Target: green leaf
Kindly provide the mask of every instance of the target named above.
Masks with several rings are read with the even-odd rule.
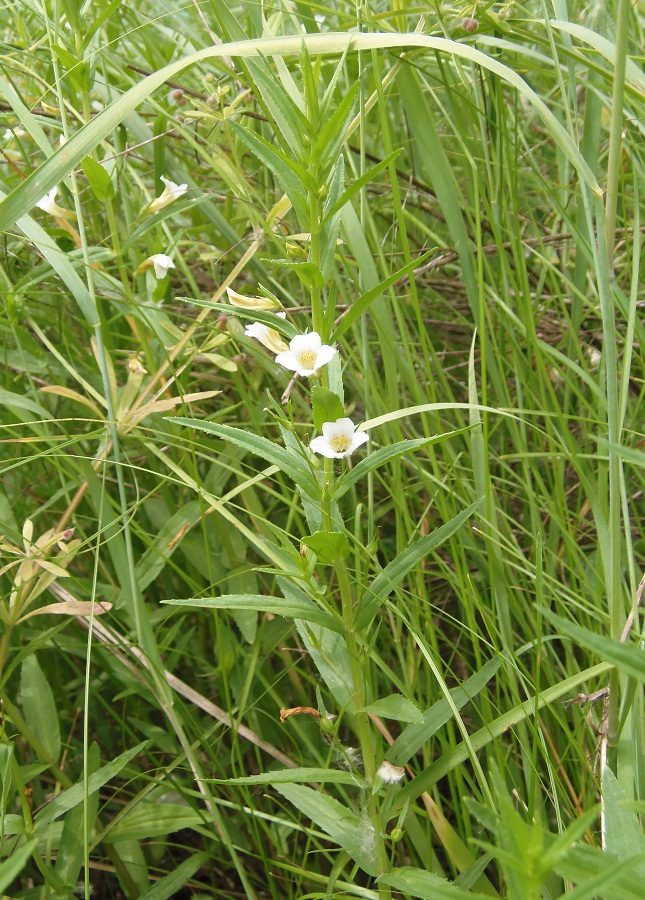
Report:
[[[415,704],[403,696],[398,694],[392,694],[364,707],[362,711],[375,714],[383,718],[409,723],[422,724],[424,721],[424,716]]]
[[[333,488],[332,496],[337,500],[341,497],[357,482],[371,471],[394,459],[430,445],[439,443],[468,431],[470,426],[464,428],[426,438],[404,440],[371,452],[351,469],[346,470],[336,481]]]
[[[411,867],[404,867],[395,869],[379,878],[379,883],[388,885],[412,897],[424,900],[462,900],[466,897],[476,900],[491,900],[489,895],[467,892],[463,891],[451,883],[428,871]]]
[[[359,632],[370,623],[387,597],[418,562],[439,546],[460,528],[475,511],[480,504],[480,498],[459,513],[452,519],[402,552],[380,572],[365,592],[358,606],[355,628]]]
[[[285,600],[271,596],[246,594],[244,595],[227,595],[215,598],[174,599],[160,601],[164,604],[186,607],[238,610],[242,609],[247,610],[263,611],[284,617],[299,619],[323,626],[333,631],[341,633],[343,629],[343,625],[327,612],[317,606],[303,594],[297,598],[289,600]]]
[[[584,670],[543,691],[538,698],[532,697],[487,724],[470,736],[468,741],[463,741],[451,750],[445,753],[431,764],[401,789],[396,801],[402,804],[421,795],[424,791],[429,791],[434,784],[471,756],[472,752],[477,752],[502,735],[520,722],[535,715],[536,708],[541,709],[553,703],[575,690],[582,684],[592,681],[609,670],[610,666],[603,663]],[[412,725],[407,728],[417,728]]]
[[[83,864],[84,854],[84,820],[87,813],[90,834],[92,833],[98,812],[99,796],[98,788],[87,797],[87,810],[84,804],[80,803],[70,810],[65,817],[55,867],[56,875],[64,882],[75,883],[78,879]],[[98,770],[100,763],[100,756],[97,743],[93,743],[89,748],[88,759],[88,771],[90,776]]]
[[[103,202],[114,197],[116,192],[115,187],[109,174],[103,166],[91,157],[87,156],[81,163],[82,168],[85,175],[95,196],[99,201]]]
[[[404,266],[379,284],[356,299],[331,336],[331,341],[335,342],[343,334],[364,314],[372,303],[376,300],[397,281],[404,276],[410,273],[424,262],[430,256],[430,250]]]
[[[205,815],[188,806],[176,803],[160,803],[143,800],[135,800],[119,817],[118,821],[101,838],[102,842],[111,843],[134,840],[139,841],[168,835],[184,828],[195,828],[205,825]]]
[[[454,716],[453,707],[445,696],[423,713],[421,724],[413,724],[404,729],[386,753],[386,760],[402,766],[445,724]],[[477,696],[499,669],[501,662],[500,658],[494,657],[485,663],[481,669],[458,687],[451,689],[450,696],[452,703],[458,710]]]
[[[313,534],[302,538],[302,543],[314,552],[321,563],[328,564],[333,564],[336,560],[347,558],[350,552],[349,542],[343,533],[339,532],[318,531]]]
[[[293,153],[297,153],[302,147],[302,138],[309,133],[309,125],[308,120],[273,73],[265,60],[257,61],[250,58],[246,65],[260,94],[269,114],[273,119],[282,138],[283,147]]]
[[[213,779],[214,783],[229,784],[245,784],[249,785],[297,783],[332,783],[357,785],[357,776],[350,771],[339,769],[334,769],[302,767],[278,770],[255,775],[226,779]]]
[[[337,394],[326,388],[319,386],[314,386],[311,393],[314,424],[318,432],[320,432],[324,423],[334,422],[338,419],[344,417],[344,408],[342,402]]]
[[[541,608],[543,615],[563,634],[585,649],[593,652],[606,662],[611,664],[625,673],[641,682],[645,682],[645,653],[634,646],[627,645],[608,637],[594,633],[555,614],[549,609]]]
[[[140,895],[139,900],[167,900],[180,894],[180,889],[205,865],[210,861],[212,855],[205,851],[194,854],[180,864],[169,874]]]
[[[598,196],[601,190],[593,173],[572,139],[537,93],[513,70],[474,47],[464,43],[424,34],[351,33],[345,34],[334,33],[273,37],[219,44],[188,55],[160,69],[140,81],[84,126],[62,147],[20,184],[0,205],[0,231],[8,230],[107,136],[121,121],[158,88],[190,66],[202,61],[220,57],[285,55],[299,52],[304,43],[312,54],[378,49],[379,50],[420,48],[471,61],[494,73],[517,90],[535,109],[548,128],[553,139],[575,167],[580,176]]]
[[[635,813],[625,807],[625,795],[612,771],[607,766],[603,769],[602,778],[602,792],[604,808],[604,828],[607,852],[614,855],[623,861],[638,854],[645,856],[645,836]],[[641,864],[635,867],[635,874],[641,881],[645,881],[645,866]]]
[[[325,206],[323,219],[321,225],[325,226],[332,217],[338,213],[347,202],[377,175],[395,161],[402,152],[402,149],[397,149],[388,155],[380,162],[354,181],[330,206]]]
[[[284,267],[292,269],[298,277],[302,284],[308,289],[315,287],[320,289],[324,284],[324,280],[321,272],[317,265],[312,262],[304,261],[302,262],[294,261],[284,258],[264,258],[259,261],[265,264]]]
[[[10,408],[23,410],[41,418],[49,419],[51,415],[47,409],[22,394],[17,394],[4,389],[0,388],[0,406],[5,406]]]
[[[307,214],[306,197],[306,188],[311,186],[316,187],[304,169],[283,153],[274,148],[268,141],[236,123],[229,121],[229,126],[240,140],[246,145],[257,158],[273,172],[281,189],[287,194],[295,210],[305,222]]]
[[[294,806],[310,819],[361,866],[367,873],[374,876],[377,874],[376,861],[370,851],[370,844],[366,830],[366,824],[349,809],[338,801],[328,796],[303,785],[273,783],[273,787]]]
[[[85,784],[81,781],[65,791],[45,806],[36,814],[35,821],[36,829],[40,831],[47,825],[84,800],[85,792]],[[126,765],[146,747],[149,742],[144,741],[129,750],[121,754],[89,777],[88,784],[88,791],[90,795],[116,777]]]
[[[320,488],[308,464],[304,458],[283,448],[278,444],[261,437],[250,431],[195,419],[168,417],[166,421],[208,433],[237,445],[259,456],[268,462],[276,466],[295,481],[311,498],[320,500]]]
[[[58,760],[61,749],[60,730],[56,704],[53,693],[38,663],[36,654],[32,652],[22,663],[21,672],[21,703],[26,722],[30,729],[48,754],[49,761],[53,762]]]
[[[325,172],[330,164],[337,161],[341,146],[346,136],[347,130],[352,114],[352,109],[360,85],[356,81],[342,99],[316,136],[316,141],[312,150],[312,156],[315,163]]]
[[[20,873],[36,849],[37,844],[37,840],[33,840],[12,852],[11,857],[0,865],[0,891],[5,891],[11,887],[13,882]]]

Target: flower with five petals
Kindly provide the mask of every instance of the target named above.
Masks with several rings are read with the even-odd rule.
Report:
[[[368,434],[364,432],[355,432],[355,427],[350,418],[341,418],[333,422],[327,422],[322,425],[322,435],[312,439],[309,446],[316,453],[328,458],[341,458],[346,457],[368,440]]]
[[[283,367],[296,372],[299,376],[315,376],[319,368],[329,362],[337,352],[335,348],[323,344],[320,336],[316,331],[302,335],[298,335],[291,340],[288,351],[279,353],[276,357],[276,362]]]

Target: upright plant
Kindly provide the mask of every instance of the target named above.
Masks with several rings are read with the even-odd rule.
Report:
[[[275,316],[279,301],[266,291],[262,297],[247,297],[231,290],[228,295],[237,313],[250,319],[265,310],[263,321],[247,325],[246,332],[275,354],[275,363],[293,374],[311,400],[311,423],[320,434],[303,444],[298,423],[288,419],[274,400],[273,409],[286,450],[260,436],[213,423],[173,417],[170,422],[215,434],[261,456],[291,476],[301,497],[309,531],[301,536],[301,553],[291,547],[278,580],[283,596],[235,595],[168,602],[177,604],[237,610],[254,609],[294,618],[301,637],[332,696],[334,711],[328,711],[320,693],[315,707],[307,707],[346,766],[346,771],[299,769],[250,777],[249,783],[271,782],[294,806],[313,819],[370,875],[379,877],[388,871],[392,843],[400,836],[398,824],[390,834],[389,818],[401,819],[390,793],[406,772],[386,758],[385,744],[372,719],[375,714],[403,722],[420,720],[421,712],[402,695],[374,696],[371,624],[388,593],[422,555],[450,536],[474,509],[476,503],[434,534],[427,535],[412,552],[402,556],[387,577],[365,584],[358,582],[348,564],[353,538],[342,513],[342,497],[373,469],[416,448],[445,439],[446,434],[371,450],[352,470],[348,466],[349,457],[368,442],[368,433],[345,415],[341,356],[334,344],[338,333],[334,263],[343,207],[361,185],[345,190],[342,145],[352,116],[357,86],[336,103],[337,85],[345,61],[340,62],[323,93],[319,91],[321,60],[313,64],[304,47],[299,58],[303,92],[289,98],[276,78],[261,63],[249,63],[280,146],[236,123],[230,125],[236,135],[276,176],[290,200],[309,247],[306,262],[278,261],[295,270],[309,295],[308,322],[299,321],[296,335],[284,311]],[[358,792],[352,809],[336,799],[304,785],[311,780],[350,783]],[[348,724],[358,740],[358,751],[345,746],[339,736]],[[390,896],[390,887],[381,881],[378,895]],[[282,710],[283,720],[300,709]],[[279,334],[291,337],[288,347]]]

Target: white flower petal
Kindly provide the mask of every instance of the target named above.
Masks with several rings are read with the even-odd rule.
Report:
[[[276,363],[303,376],[313,376],[321,366],[327,364],[337,351],[328,345],[323,345],[319,334],[314,331],[308,334],[295,336],[290,342],[289,351],[276,355]]]
[[[288,351],[288,347],[277,331],[259,322],[255,322],[247,325],[245,329],[246,336],[256,339],[268,349],[275,354]]]
[[[368,435],[364,432],[355,432],[353,422],[347,418],[342,418],[332,422],[323,423],[322,430],[323,434],[313,439],[310,443],[310,447],[314,452],[329,458],[343,458],[348,456],[368,440]]]
[[[168,255],[162,254],[155,254],[149,258],[154,267],[155,275],[157,279],[161,279],[165,278],[169,268],[175,268],[175,265],[172,259]]]
[[[148,207],[148,211],[153,212],[158,211],[164,208],[187,192],[189,186],[185,183],[180,185],[175,183],[161,175],[160,179],[165,185],[164,189],[161,195],[153,200]]]

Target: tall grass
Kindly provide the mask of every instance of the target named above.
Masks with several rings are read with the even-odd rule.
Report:
[[[10,897],[367,897],[639,898],[645,870],[642,602],[644,553],[642,248],[643,4],[566,2],[408,4],[79,3],[56,1],[2,9],[0,224],[3,319],[0,658],[0,890]],[[312,330],[338,352],[310,379],[276,363],[277,346]],[[309,443],[338,418],[349,418],[370,439],[343,460],[322,458]],[[268,348],[244,331],[253,321],[274,329]]]

